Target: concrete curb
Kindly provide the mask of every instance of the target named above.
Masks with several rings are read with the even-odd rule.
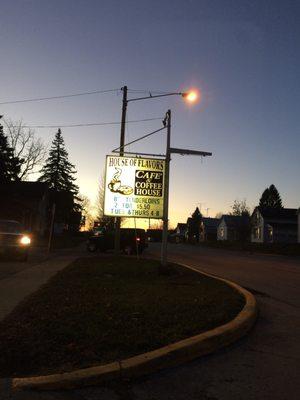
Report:
[[[71,372],[42,376],[23,378],[16,378],[12,379],[12,390],[19,390],[28,389],[45,390],[68,389],[92,385],[97,385],[105,383],[115,379],[129,379],[155,372],[168,367],[173,367],[207,354],[214,352],[219,349],[234,342],[246,334],[252,328],[257,316],[257,306],[255,298],[251,293],[233,282],[205,273],[194,268],[183,264],[177,264],[202,274],[223,281],[242,294],[245,298],[246,303],[241,312],[231,321],[226,324],[195,336],[180,341],[146,353],[117,362],[78,370]]]

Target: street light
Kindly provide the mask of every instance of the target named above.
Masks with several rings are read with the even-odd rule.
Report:
[[[173,92],[155,95],[149,94],[149,96],[127,99],[128,89],[125,85],[121,90],[123,91],[122,110],[121,122],[120,139],[119,155],[124,156],[125,135],[125,128],[126,120],[127,106],[129,102],[170,96],[181,96],[185,99],[190,103],[195,102],[199,97],[196,91],[192,90],[184,92]],[[120,253],[120,218],[117,217],[116,223],[115,240],[115,247],[114,251],[116,255]],[[170,129],[171,111],[169,110],[166,115],[165,122],[167,125],[168,134],[167,137],[167,149],[170,149]],[[169,162],[168,158],[170,155],[166,154],[167,160],[167,165]],[[169,210],[166,210],[167,215]],[[165,227],[165,220],[164,225]]]
[[[182,93],[182,97],[186,99],[189,103],[193,103],[200,99],[200,97],[199,92],[193,89],[192,90]]]

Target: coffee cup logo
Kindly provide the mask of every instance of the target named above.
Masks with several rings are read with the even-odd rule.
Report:
[[[119,179],[121,175],[122,171],[120,168],[115,167],[116,171],[108,185],[109,190],[114,193],[119,193],[124,195],[128,195],[132,194],[133,190],[133,188],[127,185],[121,185],[121,180]]]

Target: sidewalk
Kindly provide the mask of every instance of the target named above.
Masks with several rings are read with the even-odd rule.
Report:
[[[62,255],[58,255],[54,253],[51,258],[33,266],[23,270],[7,278],[0,280],[0,321],[4,318],[26,297],[37,290],[59,271],[63,269],[73,261],[79,257],[75,254],[70,255],[66,254]],[[19,400],[47,399],[47,400],[56,398],[52,395],[50,397],[46,394],[41,396],[37,393],[24,392],[14,393],[11,392],[11,378],[0,379],[0,400],[10,400],[14,399]]]
[[[45,283],[53,276],[77,258],[75,255],[65,255],[54,257],[43,262],[28,268],[0,281],[0,321],[13,310],[25,297],[34,292],[42,285]]]

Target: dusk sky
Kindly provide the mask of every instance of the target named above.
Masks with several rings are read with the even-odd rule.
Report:
[[[171,165],[170,188],[170,218],[173,225],[186,220],[197,206],[201,205],[203,214],[214,217],[218,212],[228,212],[235,199],[245,199],[251,208],[257,205],[261,194],[266,187],[274,183],[280,193],[285,207],[296,208],[300,206],[300,137],[299,132],[300,88],[300,3],[296,0],[194,0],[94,0],[1,0],[0,32],[1,48],[1,86],[0,103],[11,101],[101,90],[118,89],[127,84],[130,98],[147,94],[149,90],[155,92],[181,91],[193,87],[199,88],[202,102],[190,107],[178,96],[128,103],[128,120],[162,118],[168,109],[172,109],[172,146],[211,151],[213,155],[202,160],[198,157],[173,155]],[[80,191],[95,201],[99,178],[103,172],[106,154],[119,145],[120,125],[68,128],[63,125],[120,121],[122,97],[120,90],[107,93],[53,100],[0,105],[0,115],[16,121],[22,118],[26,125],[60,125],[71,162],[76,165]],[[163,153],[165,146],[165,133],[161,133],[130,147],[131,151]],[[161,120],[127,124],[126,134],[127,142],[161,127]],[[50,145],[57,128],[35,128],[36,134]]]

